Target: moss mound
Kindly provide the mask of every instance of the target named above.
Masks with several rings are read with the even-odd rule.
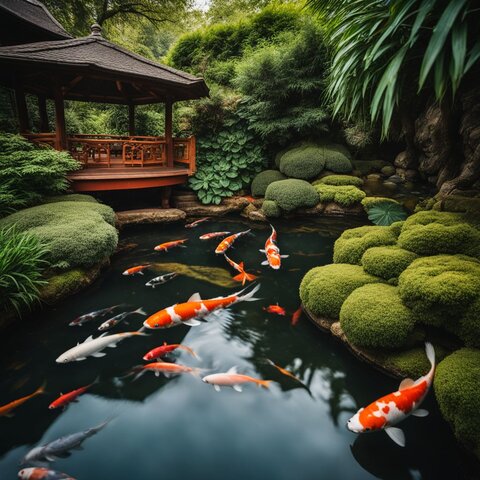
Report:
[[[437,368],[434,384],[435,394],[442,414],[451,426],[456,437],[474,451],[478,458],[480,458],[480,417],[479,413],[480,407],[480,350],[476,349],[465,348],[456,351],[440,362]]]
[[[386,280],[398,279],[399,275],[419,256],[416,254],[392,245],[392,246],[373,247],[366,250],[361,259],[361,264],[366,272],[382,278]]]
[[[345,146],[338,144],[324,144],[320,147],[323,149],[323,153],[325,160],[325,169],[337,173],[348,173],[352,171],[352,167],[351,156],[348,150]]]
[[[415,325],[414,316],[411,310],[403,304],[396,287],[384,284],[375,284],[373,285],[365,285],[355,290],[344,302],[340,312],[340,324],[345,334],[350,342],[360,347],[394,349],[406,345]]]
[[[279,162],[279,168],[281,172],[289,177],[307,180],[317,177],[325,166],[325,160],[321,148],[314,145],[307,144],[290,149],[281,155]]]
[[[317,185],[321,184],[339,186],[347,186],[351,185],[352,186],[361,187],[364,183],[361,178],[350,175],[327,175],[313,182],[313,185]]]
[[[367,196],[361,202],[366,211],[371,208],[380,205],[387,203],[399,204],[399,202],[394,199],[386,197],[381,197]]]
[[[43,198],[43,203],[52,203],[68,201],[71,202],[83,202],[98,203],[96,199],[90,195],[82,194],[69,194],[65,195],[61,195]]]
[[[267,188],[273,182],[286,179],[287,177],[277,170],[265,170],[256,175],[252,182],[251,187],[251,191],[253,196],[258,197],[264,196]]]
[[[331,318],[338,318],[343,303],[350,294],[357,288],[369,283],[380,282],[381,280],[364,272],[360,266],[344,264],[331,264],[314,269],[307,273],[302,282],[300,289],[300,297],[304,305],[315,315]]]
[[[450,330],[454,333],[464,342],[466,346],[480,348],[480,291],[479,295],[467,309],[465,313],[461,318],[458,324],[452,322],[449,324]]]
[[[314,187],[318,193],[321,202],[335,202],[343,206],[347,207],[359,202],[367,195],[361,190],[355,186],[349,185],[337,186],[319,183]]]
[[[360,264],[362,257],[366,250],[372,247],[379,246],[394,245],[397,240],[396,230],[390,227],[372,226],[365,226],[347,230],[336,240],[334,247],[334,252],[333,259],[335,263],[341,263]]]
[[[0,221],[0,228],[15,225],[17,231],[28,231],[41,240],[49,249],[48,259],[53,266],[65,270],[78,266],[83,267],[89,267],[95,265],[114,252],[118,241],[117,231],[114,227],[115,215],[110,207],[96,203],[79,201],[68,201],[45,204],[19,211],[5,218]]]
[[[262,210],[267,217],[276,218],[280,217],[281,215],[281,210],[278,206],[276,202],[271,200],[265,200],[262,205]]]
[[[282,210],[289,212],[301,207],[312,207],[319,203],[319,197],[314,187],[309,183],[303,180],[293,179],[288,179],[271,183],[267,188],[265,195],[265,200],[270,200],[275,201]]]

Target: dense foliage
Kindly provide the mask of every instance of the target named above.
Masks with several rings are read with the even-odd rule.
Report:
[[[400,248],[394,245],[389,246],[385,246],[373,247],[366,250],[361,259],[361,264],[366,272],[380,277],[395,284],[400,274],[418,257],[415,253]]]
[[[286,180],[282,180],[271,183],[266,189],[265,198],[267,200],[275,201],[279,208],[286,212],[290,212],[298,208],[305,207],[313,207],[320,201],[317,193],[313,187],[307,181],[296,179],[288,179]]]
[[[267,188],[269,184],[275,182],[273,181],[285,180],[287,177],[277,170],[264,170],[255,176],[252,182],[251,187],[251,191],[252,195],[257,196],[264,196]]]

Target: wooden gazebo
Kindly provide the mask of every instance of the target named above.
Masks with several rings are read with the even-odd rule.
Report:
[[[50,41],[0,47],[0,83],[14,90],[19,121],[20,132],[33,141],[50,144],[57,149],[67,149],[84,164],[84,170],[70,174],[73,189],[77,191],[109,190],[167,186],[184,183],[195,170],[195,139],[191,137],[178,139],[172,137],[172,109],[174,102],[208,96],[209,92],[204,80],[144,58],[108,41],[102,37],[100,25],[93,25],[89,37]],[[64,100],[74,100],[128,105],[129,115],[129,131],[127,136],[97,135],[66,135]],[[135,105],[165,103],[165,137],[136,137],[134,120],[135,116]],[[41,129],[41,133],[32,135],[29,131],[29,122],[25,93],[36,95],[38,99]],[[46,99],[53,99],[55,106],[55,132],[49,132]]]

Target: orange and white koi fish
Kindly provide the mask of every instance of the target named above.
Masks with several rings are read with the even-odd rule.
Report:
[[[247,383],[253,383],[264,388],[268,389],[271,382],[271,380],[260,380],[250,376],[237,373],[237,367],[234,366],[225,373],[219,373],[208,375],[202,378],[203,382],[213,385],[216,391],[220,391],[222,386],[230,387],[238,392],[242,392],[242,388],[241,385]]]
[[[269,265],[273,269],[278,270],[281,265],[281,258],[288,258],[289,255],[280,255],[280,251],[278,246],[276,245],[277,235],[276,231],[272,225],[270,225],[272,230],[271,235],[267,239],[265,244],[265,248],[259,251],[266,254],[267,260],[263,261],[261,265]]]
[[[133,371],[139,371],[139,373],[135,376],[134,380],[138,379],[142,375],[148,371],[153,371],[157,378],[161,373],[168,378],[169,377],[174,375],[185,374],[191,374],[195,376],[198,376],[202,369],[194,368],[178,364],[167,362],[153,362],[143,366],[134,367]]]
[[[143,275],[143,271],[151,266],[151,264],[146,264],[148,265],[142,265],[136,266],[129,268],[122,273],[122,275],[128,275],[128,276],[132,275],[139,274]]]
[[[250,233],[251,229],[245,231],[243,231],[229,236],[221,241],[220,243],[217,247],[215,251],[216,254],[222,254],[231,247],[236,240],[237,239],[242,236],[247,234]]]
[[[410,415],[421,417],[428,416],[428,410],[418,408],[428,393],[433,381],[435,369],[435,353],[432,344],[428,343],[425,344],[427,357],[430,362],[431,367],[429,372],[415,381],[409,378],[405,379],[400,383],[399,390],[380,398],[366,407],[359,410],[347,423],[347,428],[354,433],[360,433],[384,430],[394,442],[401,446],[405,446],[405,437],[402,430],[394,426]]]
[[[205,217],[185,225],[185,228],[195,228],[200,224],[209,220],[210,220],[210,217]]]
[[[190,348],[186,346],[179,344],[168,344],[165,341],[164,344],[151,350],[144,355],[143,360],[148,361],[156,359],[157,361],[169,353],[173,352],[174,350],[179,349],[186,351],[191,355],[196,358],[198,358],[195,352]]]
[[[206,300],[202,300],[198,293],[193,294],[187,302],[173,305],[157,312],[146,319],[143,326],[149,329],[168,328],[178,325],[185,324],[191,326],[196,326],[201,323],[195,318],[203,318],[215,310],[227,308],[231,305],[244,301],[252,301],[259,300],[253,296],[259,289],[261,285],[257,285],[253,290],[243,295],[244,290],[235,293],[225,297],[218,297]]]
[[[21,480],[76,480],[68,474],[43,467],[30,467],[22,469],[18,473],[18,478]]]
[[[11,402],[5,405],[0,407],[0,416],[4,416],[9,417],[13,416],[12,411],[26,402],[32,398],[45,392],[45,383],[32,393]]]
[[[170,249],[179,246],[177,247],[188,248],[182,243],[184,243],[189,239],[180,239],[182,240],[177,240],[163,243],[156,246],[154,248],[155,251],[162,251],[166,252]]]
[[[232,260],[225,254],[224,255],[224,256],[227,261],[236,271],[240,272],[239,274],[233,277],[233,280],[240,282],[242,282],[242,286],[245,285],[246,280],[247,281],[251,281],[256,280],[257,276],[247,273],[244,269],[244,264],[245,263],[241,262],[238,264]]]
[[[273,313],[278,315],[285,316],[286,314],[286,310],[282,307],[278,305],[278,303],[275,305],[270,305],[267,307],[263,307],[262,309],[268,313]]]
[[[65,394],[61,393],[59,397],[49,405],[48,409],[55,409],[61,407],[65,409],[68,404],[72,402],[76,401],[77,397],[78,397],[84,393],[95,384],[98,383],[98,377],[95,381],[90,384],[71,391]]]
[[[291,325],[294,326],[297,324],[303,312],[301,305],[292,315],[291,320]]]
[[[226,231],[224,232],[213,232],[201,235],[199,238],[201,240],[208,240],[216,238],[223,236],[229,235],[232,232],[228,232]]]

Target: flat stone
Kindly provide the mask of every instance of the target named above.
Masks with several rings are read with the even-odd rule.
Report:
[[[309,208],[304,208],[296,210],[298,214],[305,215],[311,215],[315,216],[316,215],[320,215],[324,212],[325,208],[325,204],[323,203],[319,203],[313,207]]]
[[[353,205],[348,207],[345,207],[334,202],[330,203],[326,204],[323,214],[327,216],[329,215],[332,216],[358,215],[366,215],[363,206],[359,203]]]
[[[247,218],[252,221],[261,222],[269,222],[268,218],[265,215],[262,210],[255,210],[257,211],[252,211],[249,213]]]
[[[381,179],[381,175],[376,173],[370,173],[372,174],[368,174],[366,178],[368,179],[366,180],[375,180],[377,181]]]
[[[116,224],[119,229],[127,225],[152,224],[168,224],[185,220],[187,214],[183,211],[178,209],[174,209],[148,208],[150,209],[145,209],[122,211],[116,213]]]
[[[388,182],[396,183],[396,184],[403,183],[404,179],[399,175],[390,175],[392,176],[388,177]],[[385,185],[387,182],[384,182]]]
[[[224,199],[220,205],[207,205],[199,204],[194,206],[184,207],[184,211],[189,217],[198,216],[223,216],[229,213],[242,211],[250,202],[245,198],[238,196]]]
[[[387,166],[382,167],[381,172],[383,175],[388,176],[389,176],[395,173],[395,167],[391,165],[387,165]]]

